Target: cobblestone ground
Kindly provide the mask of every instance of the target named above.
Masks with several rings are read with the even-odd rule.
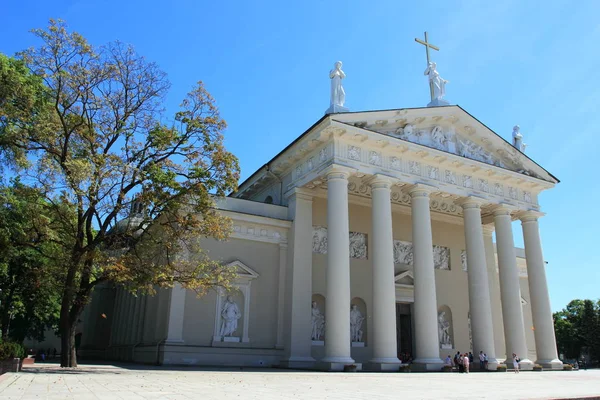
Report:
[[[53,399],[125,399],[129,400],[144,399],[262,399],[375,399],[542,399],[600,397],[600,370],[562,372],[482,373],[461,374],[455,373],[329,373],[258,369],[236,370],[151,368],[132,365],[86,365],[76,369],[60,369],[57,365],[48,364],[41,366],[36,365],[24,369],[22,373],[9,373],[0,377],[0,400]]]

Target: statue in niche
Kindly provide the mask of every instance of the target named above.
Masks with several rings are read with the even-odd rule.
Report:
[[[322,339],[324,332],[325,322],[324,315],[322,315],[315,301],[313,301],[311,308],[311,322],[312,324],[311,339],[317,341]]]
[[[237,305],[234,301],[231,295],[228,295],[225,303],[223,307],[221,312],[221,316],[223,320],[221,328],[221,336],[232,336],[235,331],[237,330],[238,322],[242,315]]]
[[[362,325],[364,318],[358,308],[355,304],[351,306],[350,317],[350,326],[351,342],[362,342],[363,331],[362,330]]]
[[[441,349],[448,349],[452,348],[452,342],[450,334],[450,322],[447,320],[445,311],[441,311],[438,315],[438,330],[440,345]]]
[[[433,100],[442,100],[445,95],[445,84],[449,82],[442,78],[439,74],[436,69],[436,62],[429,62],[428,66],[423,75],[428,75],[429,81],[432,85],[433,89]]]
[[[329,76],[331,80],[331,91],[330,106],[332,107],[336,106],[343,107],[345,102],[345,92],[342,85],[342,81],[346,76],[342,69],[342,61],[337,61],[334,65],[334,69],[331,70]]]

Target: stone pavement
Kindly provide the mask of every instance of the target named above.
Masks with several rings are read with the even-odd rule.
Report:
[[[259,399],[263,400],[282,399],[466,399],[546,399],[600,396],[600,370],[576,371],[504,373],[472,373],[468,375],[455,373],[327,373],[264,369],[213,369],[150,367],[123,364],[115,365],[86,365],[76,369],[61,369],[55,364],[40,365],[36,364],[20,373],[9,373],[0,377],[0,400],[57,399],[125,399],[129,400],[148,399],[207,399]]]

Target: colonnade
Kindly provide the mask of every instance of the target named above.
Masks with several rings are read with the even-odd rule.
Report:
[[[327,210],[328,244],[326,281],[327,299],[325,316],[326,324],[325,357],[320,361],[323,367],[330,370],[341,370],[345,365],[353,363],[349,328],[350,314],[350,276],[348,186],[349,170],[335,168],[327,172]],[[396,316],[391,201],[390,197],[393,181],[389,177],[377,175],[368,181],[372,196],[372,213],[373,313],[371,342],[373,357],[369,364],[370,369],[385,370],[397,369]],[[440,370],[443,363],[440,358],[437,319],[436,287],[432,243],[429,187],[417,184],[410,187],[414,260],[414,325],[416,356],[413,362],[417,370]],[[483,350],[488,354],[489,369],[495,369],[498,364],[495,353],[491,303],[483,235],[481,210],[482,200],[470,197],[457,202],[462,207],[468,267],[468,290],[474,353]],[[513,209],[498,204],[493,210],[496,233],[502,311],[507,357],[515,353],[521,357],[521,369],[530,369],[534,364],[528,359],[522,310],[518,269],[511,226]],[[537,220],[540,214],[533,212],[522,212],[519,216],[522,221],[538,363],[546,367],[560,368],[561,364],[557,357],[553,325]]]

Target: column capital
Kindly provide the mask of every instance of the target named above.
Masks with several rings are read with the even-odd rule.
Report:
[[[411,197],[412,198],[425,197],[429,198],[430,193],[438,189],[434,187],[429,185],[418,183],[407,188],[406,191]]]
[[[483,234],[488,236],[492,235],[495,230],[495,228],[494,224],[483,224],[482,226]]]
[[[455,201],[455,203],[464,209],[471,209],[475,208],[477,209],[481,209],[481,205],[482,206],[487,203],[487,201],[481,198],[474,196],[467,196],[469,197],[464,197],[459,199]]]
[[[506,204],[497,204],[491,207],[491,211],[494,216],[494,217],[499,216],[506,215],[510,216],[512,212],[516,211],[517,209],[516,207]]]
[[[517,217],[524,223],[537,221],[541,217],[545,216],[545,213],[537,211],[531,210],[526,210],[528,211],[524,211],[517,213]]]
[[[385,175],[380,174],[376,174],[371,177],[371,178],[367,179],[366,183],[373,189],[377,189],[382,188],[391,189],[392,185],[397,181],[393,178]]]
[[[335,179],[343,179],[347,180],[349,176],[356,172],[356,169],[348,167],[336,165],[332,165],[323,171],[326,176],[328,181]]]

